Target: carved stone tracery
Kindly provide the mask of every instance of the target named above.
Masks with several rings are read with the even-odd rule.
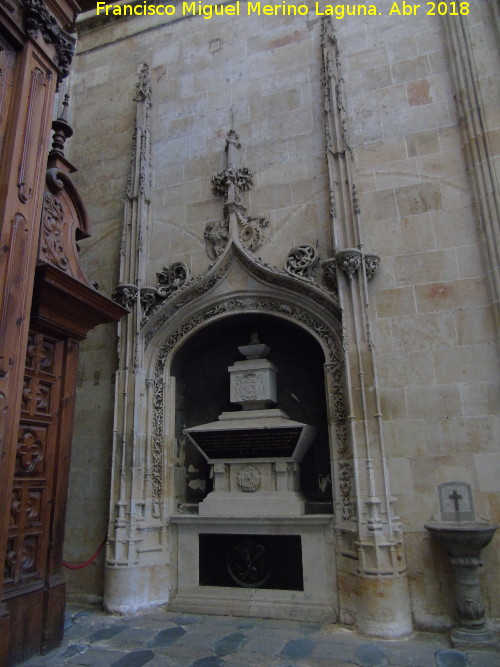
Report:
[[[316,248],[310,245],[305,244],[294,247],[289,253],[286,261],[285,270],[293,276],[312,278],[312,273],[319,260],[319,254]]]

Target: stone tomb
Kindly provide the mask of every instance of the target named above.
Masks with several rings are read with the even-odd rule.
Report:
[[[269,354],[269,347],[258,342],[258,337],[255,333],[250,344],[237,348],[247,358],[229,367],[231,402],[242,406],[242,410],[237,412],[224,412],[219,416],[218,421],[186,429],[185,434],[209,462],[214,483],[213,490],[200,505],[199,514],[205,516],[299,516],[305,512],[305,502],[300,490],[299,472],[302,459],[318,430],[313,426],[290,420],[284,412],[271,406],[276,405],[276,367],[263,356]]]
[[[300,488],[300,464],[317,432],[314,426],[291,420],[276,405],[276,368],[266,357],[270,350],[253,334],[250,344],[237,348],[246,358],[229,366],[231,402],[242,406],[240,411],[222,413],[217,421],[189,428],[185,432],[190,441],[203,455],[211,467],[214,488],[199,505],[199,515],[177,515],[171,520],[177,527],[177,558],[176,563],[178,587],[171,599],[170,609],[197,612],[335,621],[335,558],[333,542],[332,515],[305,515],[305,500]]]

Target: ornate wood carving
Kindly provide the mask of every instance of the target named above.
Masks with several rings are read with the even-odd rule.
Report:
[[[0,187],[0,547],[4,557],[3,575],[0,581],[0,665],[18,663],[42,649],[49,650],[60,642],[64,621],[65,587],[60,573],[76,376],[78,344],[90,328],[103,321],[116,321],[125,311],[92,288],[79,268],[75,240],[88,236],[88,224],[83,204],[68,173],[73,169],[63,154],[64,140],[71,132],[61,117],[54,125],[57,135],[50,158],[45,197],[43,191],[53,100],[57,77],[66,72],[73,44],[59,24],[70,27],[75,17],[76,3],[55,3],[58,24],[39,0],[25,1],[25,23],[15,11],[4,25],[1,38],[0,117],[0,146],[3,172]],[[5,39],[10,39],[14,47],[4,55]],[[57,66],[51,64],[55,47]],[[11,86],[15,64],[16,86]],[[5,16],[5,3],[0,11]],[[26,38],[25,26],[31,37]]]
[[[4,580],[4,599],[9,599],[21,590],[25,592],[44,585],[52,497],[51,488],[54,472],[53,464],[55,458],[60,407],[61,375],[63,371],[63,342],[39,333],[31,332],[27,349],[23,397],[16,454],[16,460],[11,509],[11,522],[9,530],[9,545],[6,558],[7,575]]]
[[[42,217],[42,221],[40,258],[67,272],[69,265],[69,259],[65,253],[65,249],[62,241],[64,221],[64,213],[62,205],[58,199],[49,192],[45,192]]]
[[[43,88],[45,84],[45,72],[36,66],[31,73],[31,79],[30,88],[28,93],[29,99],[21,157],[18,170],[18,196],[21,203],[26,204],[28,200],[33,194],[33,177],[37,167],[28,159],[33,151],[34,145],[38,137],[38,129],[37,125],[39,114],[39,105],[44,102],[44,93]],[[31,173],[28,172],[31,165]]]
[[[75,38],[61,28],[54,17],[49,13],[41,0],[24,0],[25,16],[25,28],[28,35],[35,40],[40,32],[45,42],[54,46],[56,53],[56,57],[55,61],[59,69],[62,78],[68,76],[75,49]]]

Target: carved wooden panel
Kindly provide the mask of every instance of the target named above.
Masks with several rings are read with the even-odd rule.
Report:
[[[29,332],[21,407],[21,418],[19,426],[10,514],[8,541],[5,564],[4,599],[43,587],[45,581],[51,516],[51,503],[59,422],[59,409],[64,353],[64,343],[41,333]]]

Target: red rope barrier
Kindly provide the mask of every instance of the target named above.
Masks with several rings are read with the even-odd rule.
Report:
[[[103,540],[94,554],[86,561],[80,564],[76,565],[71,564],[64,561],[62,562],[62,566],[66,568],[74,570],[81,569],[87,566],[93,562],[97,557],[103,548],[107,540],[107,536],[105,536],[104,540]]]

